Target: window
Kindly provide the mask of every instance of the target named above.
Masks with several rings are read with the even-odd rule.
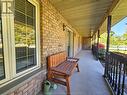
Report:
[[[36,69],[40,68],[40,37],[39,30],[40,32],[39,21],[39,14],[40,16],[39,9],[39,3],[35,0],[14,0],[15,6],[13,6],[14,8],[14,14],[2,14],[2,11],[0,14],[0,84],[10,80],[14,78],[18,78],[18,76],[22,76]],[[0,12],[2,9],[1,7]]]
[[[0,15],[0,80],[4,79],[5,78],[4,67],[4,61],[3,48],[3,41],[2,28],[2,20]]]
[[[15,17],[14,21],[15,27],[14,26],[15,30],[15,44],[16,60],[16,71],[17,73],[21,71],[29,68],[36,65],[37,61],[36,63],[36,35],[35,37],[36,33],[36,18],[35,14],[36,14],[35,6],[33,5],[29,2],[25,0],[16,0],[15,3]],[[21,2],[23,3],[18,3]]]

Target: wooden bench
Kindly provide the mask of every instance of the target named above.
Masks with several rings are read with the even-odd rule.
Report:
[[[67,56],[66,52],[62,52],[49,56],[48,57],[48,80],[53,81],[53,82],[61,84],[67,87],[67,95],[70,95],[70,77],[72,74],[75,68],[77,68],[77,69],[79,73],[79,68],[77,63],[79,59],[77,58],[73,58],[67,57]],[[64,78],[64,82],[63,80]]]

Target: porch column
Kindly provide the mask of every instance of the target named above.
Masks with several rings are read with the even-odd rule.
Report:
[[[107,31],[107,38],[106,51],[106,55],[109,51],[109,47],[110,41],[110,37],[111,25],[111,16],[108,16]]]
[[[106,57],[105,66],[104,77],[106,77],[108,65],[108,58],[107,58],[109,50],[110,38],[111,25],[111,20],[112,16],[110,16],[112,15],[108,16],[107,23],[107,37],[106,50]]]

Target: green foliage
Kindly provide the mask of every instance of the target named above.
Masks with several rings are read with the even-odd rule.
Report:
[[[127,33],[126,31],[123,35],[117,36],[119,35],[116,35],[114,31],[111,31],[110,36],[110,45],[115,45],[116,46],[123,45],[127,45]],[[102,34],[100,39],[101,43],[106,43],[107,39],[107,33],[104,33]]]
[[[106,52],[104,48],[100,48],[98,51],[99,57],[99,59],[104,59],[105,57],[105,52]]]
[[[123,34],[123,36],[124,44],[127,45],[127,32]]]
[[[25,25],[21,24],[15,24],[15,43],[18,44],[24,44],[30,46],[31,44],[35,44],[35,32],[33,28],[29,26],[27,26],[24,24]]]
[[[106,44],[107,38],[107,33],[104,33],[100,35],[100,43]]]

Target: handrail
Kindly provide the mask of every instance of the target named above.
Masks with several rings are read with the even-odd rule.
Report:
[[[105,79],[107,80],[111,87],[115,95],[125,95],[123,94],[127,92],[125,88],[126,88],[126,85],[125,85],[127,82],[125,81],[127,72],[126,68],[127,70],[127,55],[125,54],[120,53],[116,52],[110,52],[108,53],[107,53],[106,57],[106,61],[104,62],[106,62],[105,66],[106,64],[105,68],[106,70],[105,75]]]

